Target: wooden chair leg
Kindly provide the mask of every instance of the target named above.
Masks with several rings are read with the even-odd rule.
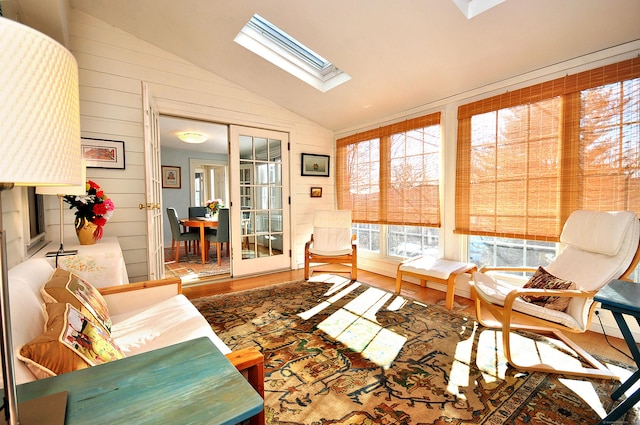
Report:
[[[235,351],[226,355],[230,362],[240,371],[247,371],[247,380],[264,400],[264,355],[255,347],[252,347]],[[251,425],[265,425],[265,414],[264,409],[261,412],[250,419]]]

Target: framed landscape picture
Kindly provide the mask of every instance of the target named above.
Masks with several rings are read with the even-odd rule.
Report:
[[[302,153],[301,170],[301,176],[318,176],[329,177],[330,155],[321,155]]]
[[[162,188],[170,188],[181,189],[181,168],[178,166],[162,166]]]
[[[118,141],[102,139],[86,138],[81,138],[81,150],[82,158],[85,159],[87,167],[96,168],[125,169],[125,158],[124,141]]]

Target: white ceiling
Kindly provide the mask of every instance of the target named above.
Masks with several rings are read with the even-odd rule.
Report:
[[[70,0],[71,6],[88,13],[267,98],[330,129],[337,131],[389,116],[563,61],[624,43],[640,39],[640,0],[508,0],[468,20],[452,0],[307,0],[134,0]],[[323,94],[235,43],[233,39],[255,12],[266,18],[350,75],[351,81]]]
[[[482,6],[481,0],[246,0],[67,0],[72,7],[94,16],[277,103],[283,107],[337,132],[380,121],[389,116],[398,115],[517,76],[601,50],[640,40],[640,0],[487,0],[496,6],[468,20],[458,8]],[[255,12],[269,20],[350,75],[352,80],[323,94],[235,43],[233,39]],[[13,0],[21,5],[24,18],[34,15],[28,9],[51,0]]]

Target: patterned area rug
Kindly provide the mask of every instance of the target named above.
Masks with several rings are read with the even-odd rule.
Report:
[[[192,300],[216,332],[232,350],[258,345],[265,357],[265,410],[268,424],[497,424],[595,424],[612,407],[609,395],[618,385],[610,381],[568,378],[540,373],[523,373],[508,367],[501,352],[499,332],[476,326],[474,317],[432,305],[425,305],[367,285],[332,276],[321,276],[322,282],[294,282],[226,295],[213,296]],[[549,345],[547,341],[532,341],[522,337],[522,352],[544,352]]]
[[[214,248],[211,249],[208,261],[203,266],[201,256],[193,253],[185,253],[182,245],[178,264],[171,256],[170,248],[165,248],[164,256],[165,262],[165,274],[169,277],[181,277],[183,281],[196,280],[204,280],[215,277],[222,276],[228,276],[230,273],[230,259],[223,254],[221,258],[221,266],[217,265],[217,255]]]

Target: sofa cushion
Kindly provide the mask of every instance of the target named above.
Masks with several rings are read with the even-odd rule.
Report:
[[[40,290],[42,285],[52,275],[53,267],[45,258],[39,258],[26,261],[9,270],[11,318],[11,326],[13,345],[16,349],[42,333],[46,319]],[[16,383],[20,384],[34,380],[34,376],[23,362],[15,361]]]
[[[570,281],[561,279],[548,272],[543,267],[539,267],[529,281],[522,288],[553,289],[575,289],[576,287],[575,283]],[[540,305],[546,308],[559,311],[564,311],[568,306],[571,298],[567,297],[549,296],[543,295],[539,296],[527,294],[522,296],[522,299],[528,302]]]
[[[44,378],[61,374],[118,359],[124,358],[124,354],[99,324],[93,322],[70,304],[66,303],[51,303],[45,305],[47,316],[45,332],[21,347],[19,351],[18,358],[26,363],[29,368],[38,379]]]
[[[127,356],[138,354],[181,342],[204,336],[208,337],[218,348],[224,354],[232,352],[213,331],[207,321],[189,300],[183,295],[177,295],[152,306],[112,316],[113,324],[111,336]]]
[[[44,285],[41,290],[42,297],[46,303],[69,303],[77,309],[81,311],[85,316],[90,317],[92,322],[100,324],[109,333],[112,325],[106,301],[95,287],[74,273],[58,268],[54,272],[50,278]]]

